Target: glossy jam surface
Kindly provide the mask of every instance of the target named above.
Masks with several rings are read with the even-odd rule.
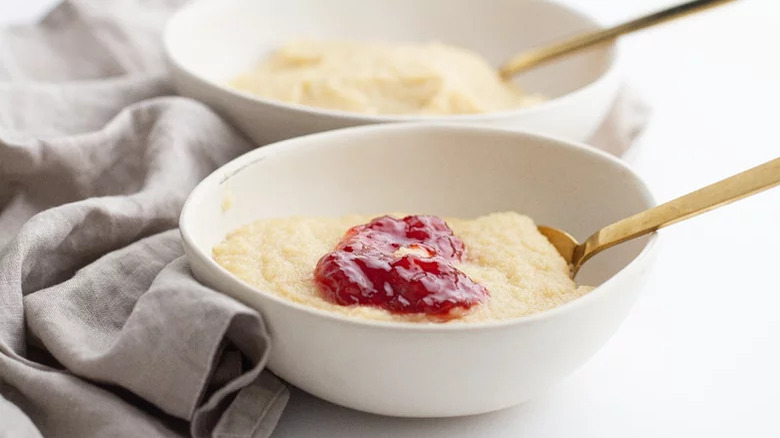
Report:
[[[389,216],[381,216],[366,224],[356,226],[347,231],[335,249],[321,258],[314,271],[315,280],[328,300],[341,305],[370,305],[380,307],[395,313],[422,313],[448,319],[484,300],[489,292],[452,265],[462,260],[465,248],[463,243],[440,217],[432,216],[410,216],[400,219]]]

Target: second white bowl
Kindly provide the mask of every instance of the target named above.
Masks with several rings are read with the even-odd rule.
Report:
[[[225,117],[260,145],[279,140],[316,132],[371,123],[409,121],[440,121],[536,131],[579,141],[587,140],[607,113],[619,86],[619,76],[615,68],[615,45],[609,44],[536,69],[517,78],[522,88],[547,95],[551,100],[535,106],[504,112],[436,117],[364,115],[277,102],[232,89],[225,83],[238,74],[250,69],[273,49],[292,39],[303,37],[410,42],[439,41],[468,48],[482,54],[494,66],[527,48],[551,42],[574,33],[600,27],[592,19],[565,6],[540,0],[476,2],[472,0],[284,0],[200,0],[187,5],[171,19],[165,31],[164,41],[174,84],[179,94],[203,101]]]

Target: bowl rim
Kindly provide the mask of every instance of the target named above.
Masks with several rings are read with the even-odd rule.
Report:
[[[529,106],[506,110],[472,114],[435,115],[367,114],[323,108],[296,103],[290,103],[266,98],[233,88],[222,83],[209,79],[186,67],[179,61],[172,47],[173,31],[178,21],[192,10],[218,0],[195,0],[178,9],[166,22],[162,38],[165,57],[171,67],[213,90],[252,105],[264,105],[279,111],[300,112],[312,116],[328,117],[347,121],[367,123],[400,122],[439,122],[443,123],[454,122],[458,123],[481,122],[504,119],[510,119],[535,115],[563,105],[603,83],[618,81],[619,73],[620,44],[615,39],[605,45],[609,57],[606,69],[595,79],[566,93]],[[541,3],[576,16],[593,29],[603,29],[604,25],[593,17],[576,8],[555,1],[539,0],[527,0]]]
[[[578,308],[606,293],[610,284],[641,269],[648,264],[655,249],[658,236],[656,232],[651,233],[646,244],[635,258],[602,283],[586,294],[547,310],[510,319],[473,322],[453,321],[442,323],[375,320],[352,317],[291,301],[274,293],[260,289],[242,280],[216,262],[197,246],[188,226],[194,203],[206,186],[223,184],[233,176],[278,150],[302,147],[327,137],[345,138],[381,134],[390,131],[417,133],[420,137],[437,132],[466,131],[480,135],[506,135],[550,143],[560,148],[573,150],[603,159],[627,172],[639,185],[640,193],[651,206],[657,205],[656,201],[644,180],[628,165],[619,159],[605,152],[582,143],[527,131],[521,131],[503,128],[472,126],[448,123],[382,123],[334,130],[310,134],[273,143],[244,153],[218,168],[197,184],[188,196],[182,208],[179,219],[179,228],[187,258],[195,257],[208,269],[228,282],[231,288],[242,288],[289,308],[306,313],[315,318],[322,318],[335,322],[371,328],[434,332],[445,331],[469,331],[477,329],[497,329],[518,325],[524,325],[551,318]],[[231,294],[215,289],[219,292],[233,298]]]

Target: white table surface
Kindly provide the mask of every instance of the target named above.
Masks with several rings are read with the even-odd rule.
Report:
[[[540,398],[517,407],[486,415],[451,419],[398,419],[365,414],[336,406],[295,390],[274,437],[326,436],[353,437],[373,436],[488,437],[655,437],[659,436],[780,437],[780,280],[780,188],[661,231],[659,255],[652,278],[638,304],[618,332],[585,366]],[[661,202],[780,155],[780,2],[776,0],[743,0],[699,16],[624,38],[622,65],[627,79],[653,107],[654,115],[639,143],[624,157],[646,180]],[[565,0],[609,24],[669,4],[667,0]],[[34,19],[56,1],[50,0],[1,0],[0,22],[19,22]]]

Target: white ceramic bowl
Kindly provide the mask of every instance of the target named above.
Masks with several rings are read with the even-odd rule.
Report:
[[[212,260],[211,249],[232,229],[260,218],[311,215],[373,214],[394,211],[467,218],[493,212],[514,210],[530,215],[540,223],[564,228],[580,239],[607,224],[655,204],[641,179],[620,161],[592,148],[539,136],[489,128],[411,124],[390,124],[347,129],[297,138],[256,149],[228,163],[201,182],[191,194],[182,211],[180,227],[192,271],[199,280],[261,311],[273,340],[268,367],[287,381],[321,398],[359,410],[395,416],[454,416],[492,411],[525,401],[575,370],[607,340],[627,314],[643,283],[655,236],[620,245],[590,260],[576,279],[581,283],[599,286],[582,298],[545,312],[506,322],[427,324],[379,322],[351,319],[291,302],[242,282]],[[224,212],[221,207],[226,196],[232,200],[232,207]]]
[[[238,74],[250,69],[273,49],[292,39],[303,37],[339,38],[404,42],[425,42],[436,40],[469,48],[483,55],[495,66],[523,49],[556,40],[575,32],[599,27],[593,20],[565,6],[538,0],[500,0],[485,2],[470,0],[200,0],[187,5],[170,20],[164,35],[165,49],[170,62],[173,82],[179,94],[197,99],[211,106],[260,145],[305,134],[346,127],[381,122],[414,121],[441,121],[537,131],[575,140],[586,140],[605,116],[619,86],[619,76],[615,68],[615,46],[607,45],[534,70],[517,79],[529,91],[542,93],[552,99],[536,106],[503,112],[439,117],[360,115],[268,100],[230,88],[224,84]]]

